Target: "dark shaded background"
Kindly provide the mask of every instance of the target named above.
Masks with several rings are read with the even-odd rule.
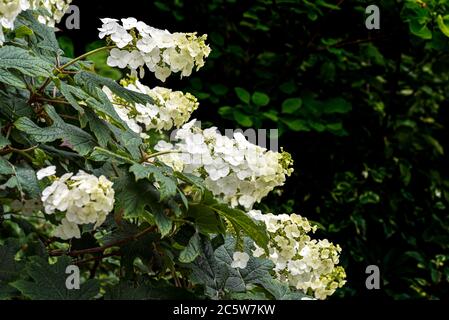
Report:
[[[448,92],[448,41],[435,24],[433,12],[447,12],[444,6],[421,7],[418,2],[380,1],[381,29],[369,31],[364,26],[366,1],[264,1],[238,1],[222,0],[200,1],[179,0],[157,1],[75,1],[81,10],[81,30],[60,31],[63,43],[73,42],[74,54],[84,53],[86,47],[96,41],[101,17],[119,18],[134,17],[156,27],[173,31],[207,33],[213,52],[202,69],[186,79],[170,78],[163,86],[193,92],[200,99],[200,108],[194,116],[223,128],[278,128],[281,132],[280,145],[295,158],[295,172],[281,192],[270,196],[260,208],[277,213],[296,212],[323,225],[318,234],[338,243],[343,247],[342,262],[348,274],[348,285],[336,293],[335,297],[380,298],[448,298],[449,225],[448,216],[449,186],[447,158]],[[368,291],[365,287],[365,268],[372,263],[379,266],[382,279],[381,289]],[[271,100],[267,106],[241,102],[234,87],[241,87],[251,94],[256,91],[266,94]],[[301,107],[287,113],[287,99],[300,99]],[[163,85],[148,74],[145,83],[150,86]],[[423,34],[422,20],[431,33],[432,39]]]

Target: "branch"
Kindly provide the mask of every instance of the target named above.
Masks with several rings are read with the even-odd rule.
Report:
[[[38,147],[37,145],[26,149],[17,149],[13,147],[9,146],[1,150],[0,151],[0,155],[3,156],[12,153],[16,153],[22,156],[31,161],[35,161],[33,160],[35,159],[26,152],[32,151]]]
[[[72,257],[91,253],[101,253],[108,249],[112,247],[118,246],[137,239],[155,230],[156,226],[151,226],[136,234],[126,238],[109,243],[100,247],[91,248],[71,251],[67,252],[63,250],[54,250],[49,252],[49,256],[56,256],[67,255]]]
[[[100,52],[104,50],[107,50],[115,48],[117,46],[103,46],[105,47],[101,47],[88,52],[74,59],[63,65],[58,68],[57,69],[58,72],[62,73],[62,71],[66,68],[83,59],[89,56],[90,55]]]
[[[58,99],[50,99],[43,97],[40,96],[35,99],[38,101],[40,101],[50,103],[56,103],[68,105],[72,105],[70,103],[64,100]]]
[[[182,153],[182,151],[178,150],[169,150],[165,151],[162,151],[154,153],[149,155],[145,155],[142,162],[148,162],[148,160],[156,157],[168,154],[177,153]]]
[[[104,50],[108,50],[117,47],[115,46],[105,46],[93,50],[83,54],[73,59],[67,63],[61,66],[57,66],[54,71],[53,73],[56,75],[62,73],[68,73],[64,71],[64,69],[85,58],[89,56],[90,55],[100,52]],[[38,89],[38,93],[40,93],[44,92],[45,88],[49,85],[52,80],[51,77],[48,77],[41,87]]]

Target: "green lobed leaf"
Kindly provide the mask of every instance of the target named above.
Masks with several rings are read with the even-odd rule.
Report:
[[[194,261],[199,255],[201,251],[201,241],[199,233],[195,233],[190,239],[187,246],[182,250],[179,256],[179,261],[183,263],[190,263]]]
[[[77,111],[81,114],[84,114],[84,110],[79,104],[76,98],[75,97],[86,99],[90,97],[88,94],[84,93],[85,92],[77,87],[75,87],[67,84],[63,81],[59,81],[56,85],[61,93],[72,106]]]
[[[290,288],[287,284],[276,279],[270,278],[264,278],[260,281],[256,281],[263,287],[277,300],[301,300],[305,299],[310,300],[314,300],[313,298],[299,291]]]
[[[190,267],[192,271],[191,278],[192,282],[194,283],[203,285],[205,290],[205,295],[213,299],[218,299],[222,297],[224,293],[223,291],[228,274],[228,269],[225,265],[221,264],[216,260],[211,242],[203,238],[201,241],[202,252]]]
[[[100,119],[96,113],[90,110],[86,110],[86,115],[89,125],[90,130],[92,131],[97,139],[98,143],[101,147],[106,147],[112,140],[111,132],[106,122],[102,119]]]
[[[190,205],[186,216],[193,218],[196,227],[198,231],[206,235],[211,234],[217,233],[224,234],[226,229],[224,225],[223,221],[217,213],[213,210],[207,206],[200,204],[195,205]]]
[[[91,159],[95,161],[109,161],[114,160],[120,163],[136,164],[135,163],[135,162],[127,157],[102,148],[96,147],[95,147],[93,152],[91,153],[90,158]]]
[[[55,264],[51,265],[44,258],[37,257],[31,257],[25,268],[26,272],[30,279],[25,280],[19,280],[12,283],[13,286],[19,290],[25,297],[35,300],[86,300],[94,298],[99,293],[99,284],[97,280],[88,280],[84,283],[81,283],[79,290],[69,290],[66,286],[66,280],[68,276],[66,273],[66,268],[73,263],[70,258],[65,256],[59,258]]]
[[[45,110],[50,117],[54,121],[53,126],[41,128],[29,119],[24,117],[18,119],[15,123],[16,128],[28,134],[36,141],[42,143],[52,142],[58,139],[62,139],[67,144],[65,145],[76,151],[83,156],[88,154],[94,148],[96,144],[92,136],[78,127],[64,122],[56,112],[53,106],[46,105]]]
[[[162,207],[154,204],[155,203],[150,203],[149,206],[155,222],[161,234],[162,238],[166,236],[172,231],[173,227],[173,223],[171,219],[166,215]]]
[[[17,290],[9,285],[9,283],[19,278],[21,274],[24,265],[20,262],[15,260],[15,254],[19,251],[20,247],[20,242],[16,239],[7,239],[4,245],[0,247],[0,299],[7,299],[12,297],[17,294]]]
[[[5,84],[8,85],[19,88],[24,89],[26,88],[26,85],[21,78],[6,68],[0,68],[0,82]]]
[[[54,28],[48,26],[39,22],[35,17],[35,12],[31,10],[26,10],[28,11],[24,11],[19,15],[18,22],[29,27],[33,31],[34,39],[34,45],[38,48],[47,50],[57,56],[61,51],[59,47],[59,44],[56,38]]]
[[[253,257],[251,251],[252,245],[250,240],[246,239],[245,244],[245,250],[249,255],[250,257],[248,262],[246,268],[242,269],[238,268],[232,268],[231,264],[233,260],[233,254],[236,250],[236,240],[229,236],[225,240],[225,244],[219,247],[215,252],[215,256],[218,262],[222,264],[228,268],[228,276],[225,283],[225,288],[233,292],[244,292],[249,284],[257,284],[265,279],[271,279],[270,271],[272,270],[274,266],[272,262],[266,259],[264,259]]]
[[[157,194],[155,188],[149,184],[142,181],[136,182],[131,175],[126,174],[121,176],[117,179],[115,179],[113,187],[115,191],[116,199],[116,204],[119,210],[123,210],[125,216],[136,217],[143,216],[145,213],[145,208],[151,200],[157,201]]]
[[[125,131],[118,128],[110,123],[106,123],[109,129],[113,134],[115,138],[119,143],[122,146],[129,152],[133,160],[137,161],[141,161],[141,156],[140,147],[143,143],[142,138],[136,133],[129,130]]]
[[[214,251],[211,242],[205,239],[201,240],[201,252],[197,259],[190,266],[192,273],[192,282],[203,285],[205,290],[205,295],[213,299],[219,299],[225,297],[236,297],[237,293],[244,294],[247,299],[266,299],[271,294],[275,299],[282,300],[289,300],[300,299],[305,296],[302,293],[292,292],[288,286],[272,278],[271,272],[274,266],[272,262],[266,259],[258,258],[252,256],[253,244],[252,240],[248,238],[244,238],[244,251],[249,254],[249,259],[246,268],[243,269],[231,267],[234,251],[241,251],[236,249],[236,240],[230,236],[227,236],[224,244],[220,246]],[[253,294],[255,288],[259,289],[260,294]]]
[[[247,215],[242,211],[238,209],[231,208],[224,204],[217,203],[210,206],[210,208],[231,222],[232,224],[237,226],[243,230],[246,235],[253,239],[256,244],[262,248],[266,249],[268,244],[269,238],[264,224],[256,222]]]
[[[11,141],[9,141],[9,139],[5,137],[0,133],[0,149],[4,149],[3,148],[8,146],[11,145]]]
[[[158,190],[160,191],[161,201],[177,194],[177,183],[176,179],[173,175],[169,176],[165,173],[160,168],[150,164],[144,165],[136,163],[131,166],[130,171],[136,176],[136,181],[144,179],[148,179],[153,180],[159,184]]]
[[[35,170],[26,164],[22,164],[15,167],[15,173],[17,178],[17,182],[20,188],[27,193],[30,197],[35,199],[40,197],[40,189],[36,175]]]
[[[20,117],[14,124],[17,129],[24,132],[28,134],[36,141],[42,143],[52,142],[60,138],[63,134],[63,130],[59,127],[54,126],[42,128],[37,125],[30,119],[25,117]]]
[[[53,66],[45,60],[42,59],[34,55],[30,52],[24,49],[17,47],[9,46],[5,46],[0,48],[0,69],[12,69],[17,70],[22,73],[26,75],[33,76],[50,76],[53,69]]]
[[[166,281],[165,280],[151,281],[147,281],[138,279],[140,281],[134,282],[122,280],[119,284],[110,287],[106,290],[105,299],[108,300],[163,300],[184,299],[188,299],[190,300],[196,298],[193,294],[185,289],[175,287]]]
[[[75,77],[75,82],[86,89],[90,93],[96,96],[96,97],[100,97],[100,93],[103,86],[107,87],[115,94],[120,97],[129,102],[133,102],[143,104],[149,103],[153,103],[153,99],[149,96],[141,93],[132,91],[125,88],[121,86],[117,83],[111,79],[100,76],[96,74],[85,71],[80,71]],[[102,100],[104,103],[104,99],[99,99]]]
[[[15,173],[13,165],[3,157],[0,157],[0,174],[5,175],[11,175]]]

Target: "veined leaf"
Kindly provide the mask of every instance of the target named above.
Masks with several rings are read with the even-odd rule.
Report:
[[[65,256],[59,258],[56,264],[50,265],[45,259],[36,256],[31,258],[25,269],[30,279],[28,280],[17,280],[11,284],[16,288],[25,296],[31,299],[38,300],[86,300],[94,298],[99,293],[99,284],[97,280],[89,280],[81,284],[79,290],[69,290],[66,286],[66,280],[68,276],[66,273],[66,268],[73,263],[70,258]]]
[[[11,142],[5,137],[0,133],[0,149],[1,149],[11,144]]]
[[[80,114],[84,114],[84,110],[79,104],[76,98],[75,97],[86,99],[91,97],[82,90],[77,87],[76,87],[69,85],[62,81],[58,81],[56,85],[61,93],[67,100]]]
[[[0,82],[9,85],[13,86],[18,88],[25,89],[26,87],[25,83],[16,75],[10,71],[5,68],[0,68]]]
[[[217,213],[209,207],[202,204],[194,205],[190,205],[187,213],[188,217],[193,218],[195,224],[198,229],[198,231],[204,234],[219,233],[224,234],[226,229],[224,225],[223,221]]]
[[[122,281],[117,285],[106,290],[105,300],[159,300],[163,299],[167,300],[178,299],[186,299],[190,300],[196,298],[193,294],[185,289],[175,287],[164,280],[160,280],[156,281],[140,281],[136,284],[135,282]]]
[[[130,171],[135,175],[137,181],[143,179],[152,179],[159,184],[159,189],[162,200],[172,196],[176,195],[177,189],[177,182],[175,176],[167,176],[160,168],[153,165],[144,165],[136,163],[130,167]]]
[[[158,192],[151,184],[140,181],[136,182],[130,174],[124,174],[114,181],[113,189],[114,188],[116,195],[116,203],[119,209],[123,209],[125,216],[132,217],[143,217],[145,214],[145,208],[152,203],[158,203]]]
[[[15,172],[17,179],[18,184],[20,184],[21,189],[27,192],[31,198],[40,198],[40,189],[36,175],[35,171],[27,165],[21,165],[15,167]]]
[[[42,143],[52,142],[58,139],[61,139],[67,142],[69,147],[76,151],[81,155],[87,155],[95,146],[95,142],[90,134],[89,134],[78,127],[66,123],[61,119],[52,106],[46,104],[45,109],[47,113],[54,122],[52,126],[42,128],[38,126],[28,118],[23,117],[18,119],[15,123],[16,128],[27,133],[35,140]]]
[[[52,65],[46,61],[34,55],[30,52],[24,49],[16,47],[10,46],[0,47],[0,68],[5,69],[14,69],[19,71],[24,74],[31,76],[50,76],[53,69]]]
[[[135,161],[139,161],[141,158],[141,153],[139,149],[143,142],[141,137],[136,133],[129,130],[124,131],[113,125],[109,123],[105,123],[113,134],[115,138],[119,143],[122,146],[127,150]]]
[[[90,110],[86,110],[86,115],[89,125],[90,130],[92,131],[97,139],[98,142],[101,147],[106,147],[108,143],[112,141],[111,131],[109,129],[106,122],[98,117],[98,115],[94,112]]]
[[[95,161],[110,161],[114,159],[120,163],[123,163],[134,164],[136,163],[132,160],[123,155],[121,155],[105,149],[96,147],[92,153],[90,157],[92,159]]]
[[[5,175],[10,175],[14,174],[14,168],[12,164],[3,157],[0,157],[0,174]]]
[[[201,245],[202,251],[200,255],[191,266],[192,271],[191,280],[195,283],[203,285],[205,289],[205,295],[213,299],[220,299],[224,293],[223,291],[228,275],[229,271],[226,265],[218,263],[215,257],[213,248],[210,241],[202,238]]]
[[[47,50],[53,53],[55,56],[62,52],[59,47],[59,44],[56,38],[55,34],[54,29],[46,25],[39,22],[35,17],[36,12],[31,10],[27,10],[22,12],[17,19],[18,23],[21,23],[29,27],[33,32],[34,36],[34,43],[38,48]]]
[[[58,139],[63,135],[63,131],[61,128],[54,126],[42,128],[37,125],[30,119],[25,117],[21,117],[14,124],[17,129],[24,132],[28,134],[36,141],[42,143],[52,142]]]
[[[168,235],[171,231],[173,226],[173,222],[172,221],[164,212],[162,207],[154,203],[150,203],[150,208],[155,208],[151,212],[154,218],[154,220],[161,234],[162,238]]]
[[[129,102],[133,102],[143,104],[149,103],[153,103],[153,99],[149,96],[141,93],[132,91],[125,88],[121,86],[113,80],[85,71],[80,71],[75,77],[75,82],[80,85],[86,88],[87,91],[92,94],[99,98],[99,91],[105,86],[109,88],[113,93]]]
[[[23,263],[15,260],[15,254],[19,251],[20,247],[20,243],[15,239],[7,239],[5,244],[0,247],[0,299],[8,299],[12,297],[18,293],[16,289],[10,286],[9,283],[19,278],[21,274],[23,267]]]
[[[228,277],[225,283],[225,288],[234,292],[241,292],[245,291],[248,284],[254,284],[258,283],[263,279],[271,279],[270,271],[275,267],[272,262],[266,259],[257,258],[252,256],[251,252],[252,244],[250,240],[246,238],[245,245],[245,251],[249,254],[250,258],[247,264],[247,268],[241,269],[232,268],[231,264],[233,260],[233,254],[236,250],[236,240],[229,236],[225,239],[225,244],[219,247],[215,252],[215,256],[218,262],[229,268]]]
[[[201,251],[200,237],[198,233],[195,233],[190,239],[187,246],[183,249],[179,256],[179,261],[183,263],[189,263],[194,261],[199,255]]]
[[[233,224],[237,226],[242,229],[245,234],[255,241],[257,245],[263,248],[267,248],[268,243],[269,239],[264,225],[253,220],[241,210],[231,208],[224,204],[218,204],[210,205],[210,208],[225,218]]]
[[[10,121],[14,121],[21,117],[31,117],[33,114],[33,110],[29,106],[26,100],[19,97],[9,97],[5,99],[0,99],[0,113],[6,116]]]

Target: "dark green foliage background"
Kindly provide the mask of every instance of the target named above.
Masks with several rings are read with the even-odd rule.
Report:
[[[295,160],[295,173],[288,181],[282,194],[270,196],[261,209],[277,213],[297,212],[322,225],[320,234],[341,245],[343,249],[342,260],[348,274],[348,284],[336,293],[335,297],[384,298],[447,298],[449,294],[449,233],[448,204],[449,199],[448,148],[449,37],[444,34],[445,16],[449,14],[449,1],[441,0],[421,1],[376,1],[381,11],[381,29],[369,31],[365,27],[365,8],[374,1],[353,0],[343,1],[258,0],[250,1],[224,0],[199,1],[187,0],[109,2],[111,1],[74,1],[81,9],[81,30],[61,31],[60,39],[68,54],[83,53],[86,46],[94,47],[101,16],[119,18],[133,16],[154,26],[172,31],[207,33],[213,51],[204,68],[190,78],[181,81],[172,77],[164,86],[190,91],[199,98],[201,106],[194,117],[223,128],[278,128],[281,134],[279,144],[292,154]],[[365,287],[365,268],[372,264],[379,265],[382,279],[381,290],[368,291]],[[149,75],[146,84],[162,85]],[[105,68],[101,72],[111,76],[112,71]],[[442,16],[442,24],[438,25],[438,15]]]

